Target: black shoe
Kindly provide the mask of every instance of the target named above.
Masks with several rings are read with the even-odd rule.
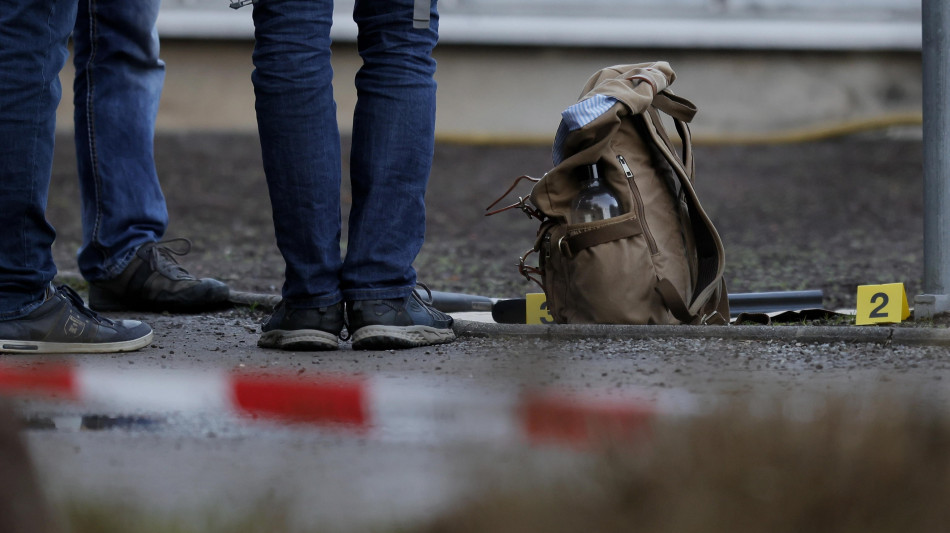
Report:
[[[300,351],[334,350],[339,348],[338,339],[344,326],[343,303],[338,303],[332,306],[312,309],[288,309],[282,300],[268,321],[262,327],[262,334],[258,342],[258,347]]]
[[[191,243],[186,239],[177,239],[160,243],[148,243],[140,247],[126,269],[116,278],[105,281],[90,282],[89,297],[91,308],[100,311],[116,311],[127,310],[189,312],[218,308],[228,305],[229,289],[227,285],[215,279],[207,278],[197,279],[181,266],[172,255],[186,255],[191,250]],[[176,250],[166,245],[178,242],[184,243],[184,250]]]
[[[361,350],[378,350],[407,348],[438,344],[449,342],[456,338],[452,328],[453,320],[450,316],[435,309],[428,304],[414,291],[409,297],[402,299],[368,300],[348,302],[346,307],[347,323],[354,349]]]
[[[147,346],[152,340],[153,332],[147,324],[132,320],[114,321],[99,315],[85,306],[81,298],[68,286],[63,285],[56,289],[51,288],[46,301],[27,316],[12,320],[0,321],[0,353],[105,353],[131,351]]]

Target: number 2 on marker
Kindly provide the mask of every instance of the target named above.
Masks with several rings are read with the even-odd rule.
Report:
[[[898,323],[908,318],[910,314],[908,306],[906,294],[903,283],[893,283],[878,285],[866,285],[857,287],[857,302],[855,324],[860,325],[883,323]]]
[[[869,318],[887,318],[888,314],[883,311],[887,306],[889,299],[887,293],[879,292],[873,295],[870,300],[871,304],[877,303],[879,300],[881,304],[874,308],[869,314]]]

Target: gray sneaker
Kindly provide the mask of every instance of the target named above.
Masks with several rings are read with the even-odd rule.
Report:
[[[63,285],[56,289],[50,288],[44,303],[25,317],[11,320],[0,321],[0,353],[111,353],[137,350],[149,344],[153,336],[152,330],[147,324],[132,320],[122,320],[114,321],[99,315],[85,306],[80,296],[67,286]]]
[[[335,350],[339,348],[339,336],[344,326],[343,309],[342,303],[326,307],[313,309],[289,309],[282,300],[268,321],[262,327],[262,334],[258,342],[258,347],[302,351],[312,351]]]
[[[360,350],[380,350],[409,348],[450,342],[456,338],[453,329],[453,319],[448,315],[433,308],[414,291],[409,297],[402,299],[368,300],[350,302],[346,303],[347,328],[350,333],[353,349]]]
[[[190,312],[206,310],[228,306],[229,288],[223,282],[209,278],[197,279],[179,264],[175,257],[187,254],[191,248],[191,243],[186,239],[176,239],[158,243],[148,243],[140,247],[126,269],[113,280],[90,282],[89,297],[89,306],[98,311],[120,311],[124,310]],[[184,250],[178,250],[170,246],[175,243],[184,243]]]

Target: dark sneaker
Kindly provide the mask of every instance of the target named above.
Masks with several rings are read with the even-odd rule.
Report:
[[[140,247],[126,269],[116,278],[105,281],[90,282],[89,297],[90,308],[100,311],[116,311],[127,310],[189,312],[223,307],[228,304],[229,290],[227,285],[215,279],[207,278],[197,279],[179,264],[174,255],[183,256],[191,250],[191,243],[186,239],[175,239],[170,241],[146,244]],[[174,243],[184,243],[184,250],[177,250],[169,246]]]
[[[55,290],[51,288],[46,301],[27,316],[12,320],[0,321],[0,353],[105,353],[131,351],[147,346],[152,340],[153,332],[147,324],[132,320],[122,320],[114,321],[99,315],[85,306],[81,298],[70,288],[64,285]]]
[[[404,299],[370,300],[348,302],[346,308],[347,324],[354,350],[374,350],[397,349],[439,344],[452,341],[456,338],[452,328],[453,320],[450,316],[435,309],[421,299],[418,293],[414,292]]]
[[[262,327],[262,334],[258,342],[258,347],[300,351],[334,350],[339,348],[338,340],[344,325],[343,304],[339,303],[332,306],[310,309],[290,309],[281,301],[271,317]]]

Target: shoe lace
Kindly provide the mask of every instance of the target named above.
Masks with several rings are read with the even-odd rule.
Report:
[[[344,328],[340,332],[338,336],[339,339],[344,342],[348,341],[351,337],[350,326],[349,320],[345,308],[344,310],[343,316]]]
[[[415,284],[425,290],[426,294],[426,298],[424,300],[417,291],[413,291],[413,293],[417,298],[428,306],[434,305],[434,301],[431,289],[424,283],[418,282]]]
[[[86,306],[80,295],[67,285],[61,285],[56,288],[56,291],[64,295],[73,305],[75,309],[89,318],[94,320],[99,323],[104,323],[108,325],[114,324],[114,321],[100,315],[96,312]]]
[[[188,254],[191,250],[192,244],[190,240],[185,238],[177,238],[159,242],[147,250],[149,264],[153,270],[157,270],[172,279],[187,279],[193,277],[185,268],[181,266],[175,256],[183,256]],[[183,245],[183,248],[177,249],[172,246],[179,243]]]
[[[432,310],[431,307],[434,303],[431,289],[425,284],[421,282],[417,282],[416,285],[422,288],[426,293],[426,297],[424,300],[415,289],[410,295],[409,298],[415,298],[424,303],[427,311],[431,314]],[[340,333],[339,338],[344,342],[349,340],[351,336],[350,331],[350,325],[348,317],[345,313],[344,318],[345,329]]]
[[[418,291],[414,290],[411,296],[417,299],[424,304],[425,311],[431,316],[438,318],[441,316],[447,316],[446,314],[436,308],[431,289],[426,284],[421,282],[415,284],[425,290],[426,294],[426,298],[423,298]]]

